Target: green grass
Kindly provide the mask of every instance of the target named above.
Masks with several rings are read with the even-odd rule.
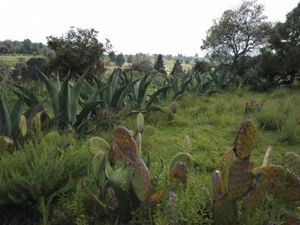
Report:
[[[12,55],[6,54],[8,55],[0,55],[0,62],[3,62],[11,67],[13,67],[19,62],[25,62],[31,58],[36,56],[30,55]]]
[[[211,202],[211,179],[212,171],[220,168],[220,162],[223,151],[233,145],[236,132],[243,121],[250,119],[257,125],[257,144],[251,158],[255,166],[260,165],[268,145],[273,145],[273,155],[272,159],[274,164],[281,164],[283,154],[288,151],[300,152],[300,145],[299,141],[300,133],[300,116],[299,112],[300,98],[299,90],[280,89],[271,92],[261,93],[255,93],[243,90],[229,91],[221,94],[217,94],[207,97],[197,97],[187,96],[178,101],[178,109],[173,122],[168,120],[167,113],[153,112],[145,115],[145,123],[154,127],[155,131],[154,135],[149,137],[144,133],[142,150],[144,159],[147,151],[150,155],[151,161],[150,172],[152,176],[159,171],[162,159],[166,169],[173,156],[180,152],[184,151],[184,139],[187,134],[190,139],[189,152],[195,161],[195,166],[189,170],[189,176],[186,190],[177,190],[177,208],[178,224],[211,224],[211,212],[208,207]],[[88,221],[94,218],[85,207],[91,207],[85,201],[84,188],[79,185],[70,193],[55,201],[52,213],[49,218],[50,224],[68,224],[78,220],[85,221],[79,224],[90,224]],[[70,157],[80,163],[89,158],[88,151],[84,153],[87,139],[83,139],[64,150],[61,146],[59,150],[64,158],[65,167],[70,164],[74,171],[74,162],[69,162],[66,157]],[[168,219],[166,196],[153,212],[153,224],[168,224]],[[40,151],[41,146],[34,149],[30,146],[15,154],[16,159],[10,159],[11,156],[4,156],[0,161],[0,167],[7,163],[21,162],[27,164],[21,157],[27,150],[29,155],[36,151]],[[295,205],[291,206],[276,200],[269,196],[266,201],[268,213],[272,215],[277,215],[273,208],[287,207],[295,211]],[[136,126],[136,115],[123,116],[121,123],[116,121],[116,125],[122,125],[134,130]],[[244,113],[246,103],[252,100],[264,103],[260,111],[256,111],[249,114]],[[265,208],[264,207],[251,219],[246,224],[261,224],[266,218]],[[110,142],[112,138],[112,128],[108,130],[99,130],[92,136],[100,136]],[[167,112],[171,101],[162,101],[158,104]],[[158,186],[164,186],[165,180],[160,180]],[[78,150],[79,158],[73,156]],[[86,174],[86,183],[90,176]],[[7,184],[2,186],[8,188]],[[61,173],[66,172],[62,169]]]

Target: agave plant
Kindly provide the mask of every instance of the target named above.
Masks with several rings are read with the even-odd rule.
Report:
[[[0,137],[3,143],[3,148],[6,149],[14,143],[14,141],[16,145],[21,139],[23,137],[27,134],[27,122],[25,116],[23,115],[24,103],[24,97],[20,98],[15,104],[11,112],[9,112],[7,105],[2,96],[0,96]]]

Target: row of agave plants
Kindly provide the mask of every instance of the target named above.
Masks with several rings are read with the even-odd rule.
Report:
[[[207,75],[189,72],[180,77],[168,76],[163,79],[158,78],[154,73],[149,73],[141,77],[136,78],[132,72],[127,72],[120,69],[116,69],[107,80],[100,79],[96,76],[92,76],[95,81],[93,85],[89,83],[86,79],[89,74],[86,72],[75,81],[71,79],[71,74],[66,75],[65,81],[55,80],[41,72],[39,73],[41,81],[43,82],[47,90],[47,97],[50,101],[51,110],[44,106],[37,95],[28,88],[12,83],[10,85],[18,99],[11,111],[8,110],[8,105],[3,96],[0,96],[0,128],[1,142],[6,144],[6,146],[22,146],[26,139],[33,136],[41,136],[41,130],[47,130],[54,126],[61,131],[71,128],[75,130],[79,135],[84,135],[89,134],[95,130],[98,124],[106,127],[113,125],[114,120],[118,117],[119,112],[135,113],[155,110],[164,111],[155,105],[158,100],[169,98],[175,100],[187,94],[204,95],[212,93],[234,85],[234,78],[225,74],[217,74]],[[97,120],[97,123],[90,122],[93,118]]]

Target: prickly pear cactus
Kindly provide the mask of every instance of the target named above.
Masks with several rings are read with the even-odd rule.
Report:
[[[141,156],[142,152],[142,135],[139,131],[136,137],[136,141],[138,148],[138,156]]]
[[[137,129],[139,133],[143,133],[144,129],[144,117],[142,113],[138,113],[137,118]]]
[[[242,123],[236,136],[233,149],[237,157],[241,159],[246,159],[250,157],[252,150],[253,150],[256,143],[256,129],[254,125],[251,121],[247,121],[243,123]]]
[[[243,209],[248,213],[252,214],[255,210],[257,206],[261,203],[263,197],[263,193],[261,187],[258,183],[255,183],[252,188],[250,192],[248,193],[247,194],[243,200]]]
[[[20,131],[23,137],[27,134],[27,121],[25,116],[23,115],[21,115],[19,121],[19,125],[18,123]]]
[[[6,151],[7,151],[13,147],[14,143],[13,139],[10,138],[6,136],[0,136],[0,153]]]
[[[186,135],[184,139],[183,147],[185,151],[189,151],[190,149],[190,139],[188,135]]]
[[[151,190],[151,183],[149,170],[143,160],[139,158],[137,158],[129,167],[129,177],[133,189],[138,199],[142,202],[147,200],[150,194]]]
[[[177,203],[176,205],[177,200],[177,196],[175,192],[171,191],[170,191],[168,195],[167,208],[168,213],[168,217],[169,225],[174,225],[178,224],[177,213],[176,214],[177,208]]]
[[[40,135],[41,133],[41,114],[40,112],[36,114],[32,120],[32,128],[35,133]]]
[[[232,164],[230,168],[227,180],[228,180],[228,184],[226,185],[227,189],[227,197],[234,200],[237,200],[243,197],[248,193],[252,186],[253,178],[253,176],[251,172],[252,166],[249,160],[242,160],[238,158],[236,158]]]
[[[109,143],[108,145],[107,141],[100,137],[92,137],[88,140],[87,145],[88,151],[94,156],[95,156],[102,152],[107,152],[110,148]]]
[[[92,161],[91,166],[92,172],[96,182],[99,187],[102,187],[106,179],[105,169],[106,163],[105,158],[105,154],[102,152],[100,152],[96,155],[95,155]]]
[[[272,146],[269,146],[266,151],[262,164],[262,166],[267,166],[272,164],[271,159],[272,157],[271,153],[272,155]]]
[[[213,201],[216,202],[220,201],[224,196],[225,193],[223,181],[221,172],[216,170],[217,171],[214,171],[212,179],[213,198]]]
[[[177,105],[176,101],[173,101],[170,107],[169,112],[170,113],[176,114],[177,109],[178,107],[178,103]]]
[[[300,179],[295,175],[284,167],[271,165],[272,166],[264,166],[253,169],[253,174],[259,184],[269,192],[276,196],[285,200],[292,201],[296,201],[300,200]]]
[[[238,211],[237,202],[235,201],[233,201],[227,198],[226,198],[214,203],[213,214],[213,224],[216,225],[237,225],[238,217]]]
[[[175,185],[180,184],[181,184],[185,187],[187,183],[187,172],[188,174],[187,165],[183,162],[178,162],[171,168],[170,175],[170,180],[171,184]]]
[[[115,164],[117,160],[121,160],[122,158],[121,154],[121,150],[120,150],[118,145],[117,145],[115,141],[113,141],[110,147],[109,152],[109,158],[111,165],[114,165]]]
[[[138,156],[138,147],[130,132],[127,128],[120,126],[114,130],[114,140],[115,142],[118,146],[121,152],[122,158],[127,162],[133,162]]]
[[[284,155],[283,159],[283,163],[284,167],[288,169],[296,175],[300,180],[300,156],[297,154],[293,152],[288,152]]]

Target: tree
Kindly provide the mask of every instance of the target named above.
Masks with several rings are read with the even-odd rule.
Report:
[[[160,73],[165,74],[166,74],[166,71],[164,63],[163,56],[160,54],[159,54],[156,61],[154,65],[154,69]]]
[[[211,70],[211,66],[209,62],[202,60],[198,61],[200,60],[196,59],[195,64],[193,68],[193,70],[199,72],[199,73],[203,73],[210,72]]]
[[[106,49],[102,43],[98,41],[97,37],[98,31],[91,29],[83,29],[71,27],[71,29],[64,35],[59,37],[49,36],[47,38],[48,46],[55,51],[55,56],[51,58],[49,64],[52,71],[57,71],[62,75],[66,75],[70,71],[71,74],[82,74],[89,68],[91,73],[95,73],[100,74],[105,71],[103,59],[104,57],[104,53]]]
[[[283,68],[286,74],[286,76],[290,76],[289,81],[291,86],[294,81],[296,74],[300,69],[300,60],[299,62],[300,54],[300,3],[298,3],[297,7],[287,14],[285,23],[277,23],[271,34],[270,40],[271,48],[280,56],[281,60],[281,64],[280,64]]]
[[[122,67],[125,62],[125,58],[121,52],[120,54],[118,54],[115,61],[118,66],[121,67]]]
[[[183,74],[183,70],[181,62],[178,58],[175,63],[171,72],[171,75],[176,76],[181,75]]]
[[[263,15],[264,8],[263,5],[259,4],[254,0],[244,1],[238,8],[225,11],[220,19],[215,21],[212,27],[207,32],[207,36],[201,47],[204,50],[208,50],[212,56],[220,59],[229,66],[230,70],[235,73],[235,66],[241,57],[246,55],[256,50],[265,44],[270,31],[271,25],[270,23],[266,21],[267,17]]]
[[[109,51],[108,57],[109,55],[109,59],[113,62],[117,61],[116,60],[116,56],[114,52],[115,51],[111,51],[110,53]]]

